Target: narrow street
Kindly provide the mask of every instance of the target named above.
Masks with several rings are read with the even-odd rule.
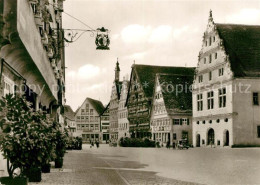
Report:
[[[194,148],[187,150],[168,150],[164,148],[159,149],[155,148],[131,148],[111,147],[102,144],[100,148],[90,148],[89,145],[83,145],[83,150],[79,151],[69,151],[65,156],[64,165],[62,169],[58,169],[52,168],[50,174],[43,174],[41,183],[30,183],[30,185],[40,184],[41,185],[59,185],[63,184],[74,185],[114,185],[129,184],[133,185],[154,184],[205,184],[260,184],[260,179],[259,175],[260,171],[260,158],[259,160],[260,149],[232,149],[228,148],[224,149],[212,148]],[[246,169],[251,169],[250,172]]]

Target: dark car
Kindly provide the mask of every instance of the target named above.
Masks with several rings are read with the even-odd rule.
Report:
[[[181,139],[177,141],[177,148],[180,149],[184,149],[184,148],[188,149],[189,148],[188,141],[185,139]]]

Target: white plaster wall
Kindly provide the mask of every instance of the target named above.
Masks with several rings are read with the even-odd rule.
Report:
[[[257,79],[235,79],[233,85],[234,92],[233,95],[234,100],[233,102],[234,106],[233,110],[237,113],[234,120],[234,144],[239,145],[260,145],[260,138],[258,138],[257,133],[257,126],[260,126],[260,106],[258,105],[253,105],[253,92],[258,92],[260,97],[260,79],[255,78]],[[239,86],[241,87],[239,91]]]

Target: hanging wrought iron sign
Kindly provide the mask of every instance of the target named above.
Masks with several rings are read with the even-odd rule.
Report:
[[[108,34],[108,30],[103,27],[102,28],[98,28],[97,31],[96,41],[95,42],[97,47],[95,48],[98,50],[109,50],[110,48],[109,49],[110,40]]]
[[[110,41],[109,36],[109,30],[103,27],[95,30],[74,29],[63,29],[64,35],[63,40],[68,44],[72,43],[78,40],[83,34],[87,32],[91,32],[90,36],[93,37],[94,37],[96,31],[96,37],[95,42],[97,51],[98,50],[109,50]]]

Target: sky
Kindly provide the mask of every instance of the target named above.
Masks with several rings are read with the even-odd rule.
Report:
[[[140,64],[167,66],[178,66],[197,67],[198,55],[202,45],[202,40],[203,34],[206,29],[210,9],[212,10],[214,22],[219,23],[248,24],[260,25],[260,1],[248,0],[238,1],[240,0],[205,0],[201,1],[195,0],[66,0],[64,3],[64,12],[69,14],[85,23],[84,24],[63,13],[63,28],[68,29],[95,29],[104,27],[110,30],[109,34],[110,40],[110,50],[96,50],[95,37],[89,32],[84,33],[78,40],[70,44],[65,48],[66,78],[66,104],[71,106],[74,111],[80,106],[87,97],[99,100],[105,105],[109,103],[114,77],[114,71],[117,57],[121,68],[120,79],[122,80],[124,76],[129,79],[133,63]]]

